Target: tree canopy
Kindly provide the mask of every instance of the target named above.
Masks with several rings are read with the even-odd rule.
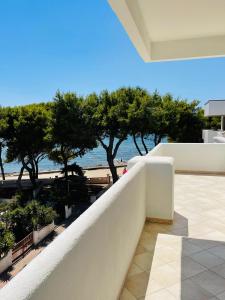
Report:
[[[63,164],[64,168],[65,177],[68,178],[68,162],[79,156],[83,156],[86,152],[96,147],[96,139],[93,133],[90,123],[85,120],[82,109],[82,98],[77,96],[75,93],[63,93],[57,92],[52,107],[52,113],[50,134],[50,138],[52,146],[51,150],[49,152],[49,158],[54,161],[60,164]]]

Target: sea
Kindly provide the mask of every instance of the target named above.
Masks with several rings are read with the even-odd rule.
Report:
[[[106,153],[102,146],[98,144],[98,147],[88,152],[83,156],[77,158],[70,162],[71,163],[75,162],[79,165],[84,168],[100,166],[107,166]],[[120,145],[115,161],[122,161],[126,162],[133,157],[139,155],[131,136],[130,136]],[[39,171],[47,171],[58,170],[62,168],[62,165],[55,163],[46,158],[39,163]],[[5,173],[10,173],[19,172],[21,165],[17,162],[10,163],[4,163],[4,167]],[[149,150],[150,150],[155,146],[151,138],[144,140]],[[140,148],[143,153],[145,153],[139,138],[137,138],[138,143]],[[165,138],[162,142],[166,142]],[[107,139],[103,142],[107,143]]]

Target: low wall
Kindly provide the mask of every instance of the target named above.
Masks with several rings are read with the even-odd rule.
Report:
[[[51,233],[54,229],[54,220],[52,223],[44,227],[39,230],[35,231],[33,231],[33,241],[34,245],[36,245]]]
[[[4,258],[0,259],[0,274],[6,270],[11,266],[12,266],[12,250],[10,250],[6,256]]]
[[[159,222],[172,223],[174,209],[173,205],[174,193],[174,160],[172,157],[152,156],[137,156],[128,161],[128,173],[132,170],[134,166],[143,161],[145,162],[146,166],[146,217],[154,222]],[[160,153],[162,153],[162,150],[160,146]]]
[[[0,299],[9,300],[46,300],[50,299],[59,300],[63,299],[72,300],[116,300],[119,296],[144,225],[146,217],[155,218],[160,218],[159,212],[161,207],[164,218],[172,218],[173,203],[170,203],[169,211],[166,215],[164,207],[168,207],[169,202],[173,201],[173,188],[172,181],[168,181],[168,177],[173,175],[173,158],[168,158],[149,157],[141,160],[110,188],[87,210],[77,219],[0,291]],[[152,206],[150,203],[158,202],[157,206]],[[172,187],[168,189],[169,183]]]
[[[58,300],[64,299],[101,300],[115,300],[119,295],[143,227],[146,217],[146,167],[144,162],[140,162],[136,167],[126,174],[106,192],[86,211],[61,234],[0,291],[0,299],[9,300],[20,300],[24,299],[41,300],[53,299]]]
[[[205,144],[205,143],[194,144],[190,143],[170,143],[166,144],[160,144],[148,153],[147,157],[156,156],[165,156],[174,158],[174,166],[176,171],[185,171],[206,172],[225,173],[225,144],[209,143]]]

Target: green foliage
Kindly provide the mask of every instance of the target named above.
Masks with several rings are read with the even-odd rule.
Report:
[[[8,230],[6,228],[4,223],[0,222],[0,258],[3,258],[14,245],[15,239],[12,233]]]
[[[173,141],[178,142],[191,143],[189,142],[197,143],[202,142],[202,129],[205,128],[205,119],[203,115],[203,111],[198,106],[200,102],[196,101],[188,102],[184,100],[177,100],[173,104],[174,106],[174,110],[176,117],[173,121],[169,123],[170,127],[168,129],[168,135]]]
[[[84,174],[83,170],[78,164],[74,163],[72,164],[67,166],[67,172],[71,172],[73,174],[71,175],[77,174],[79,176],[84,176]],[[62,168],[62,173],[65,173],[66,169],[65,171],[65,168]]]
[[[87,120],[90,124],[93,129],[96,136],[98,140],[105,150],[106,151],[107,159],[113,179],[113,182],[117,182],[118,178],[117,172],[114,163],[118,150],[121,144],[127,137],[130,131],[129,127],[128,110],[130,103],[132,103],[134,93],[132,88],[122,88],[110,93],[110,92],[106,90],[102,92],[98,95],[96,94],[92,94],[87,97],[84,106],[84,112]],[[104,142],[107,137],[108,143]]]
[[[22,168],[29,172],[31,182],[35,187],[35,182],[38,177],[38,166],[39,162],[43,159],[48,150],[50,146],[48,138],[50,115],[50,113],[47,105],[43,104],[33,104],[29,105],[11,108],[7,108],[6,113],[6,117],[8,126],[6,128],[3,136],[6,141],[7,149],[7,162],[17,161],[22,163]]]
[[[2,222],[5,224],[5,228],[9,231],[14,235],[17,242],[24,238],[28,234],[34,230],[36,230],[40,227],[50,224],[57,216],[55,211],[51,208],[41,204],[35,200],[31,200],[27,205],[23,207],[16,201],[12,205],[8,205],[7,209],[1,217]]]
[[[40,205],[38,201],[34,200],[33,200],[24,208],[24,212],[30,226],[31,226],[32,230],[36,230],[40,227],[50,224],[56,217],[56,214],[54,210],[50,207],[44,206],[45,205]]]
[[[76,157],[84,155],[86,152],[96,147],[96,139],[94,135],[91,127],[89,123],[85,120],[83,116],[82,105],[82,99],[73,93],[64,93],[57,92],[57,93],[54,99],[54,103],[52,107],[52,119],[51,124],[50,139],[53,146],[49,153],[49,158],[56,162],[64,165],[64,169],[66,178],[68,177],[68,162]]]

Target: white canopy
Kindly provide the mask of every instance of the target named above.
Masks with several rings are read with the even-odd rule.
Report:
[[[204,111],[205,116],[209,117],[212,116],[225,116],[225,100],[210,100],[205,104]]]
[[[145,62],[154,61],[207,57],[225,56],[225,0],[108,0],[111,6],[115,12],[125,29],[137,50]]]

